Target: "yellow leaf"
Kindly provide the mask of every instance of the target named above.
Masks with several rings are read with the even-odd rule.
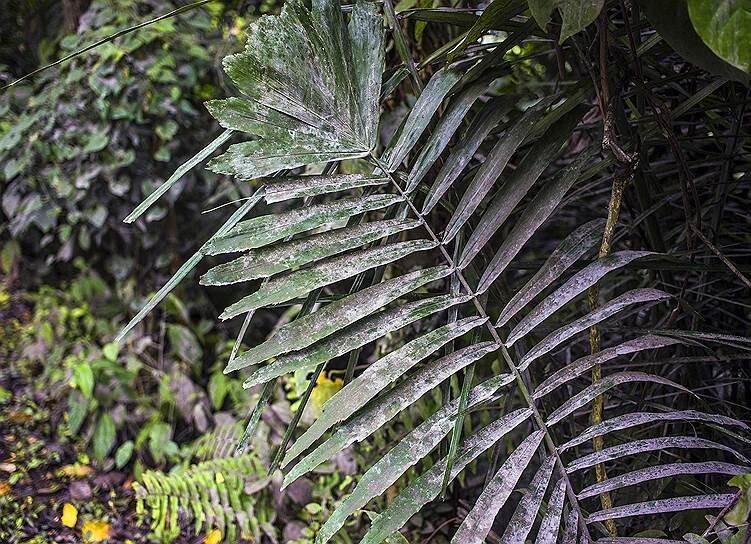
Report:
[[[321,409],[323,405],[327,401],[338,391],[343,387],[343,381],[340,377],[333,380],[328,377],[325,372],[322,372],[317,379],[316,384],[311,393],[311,407],[315,416],[320,415]]]
[[[108,522],[101,520],[91,520],[83,523],[82,532],[85,542],[92,543],[101,542],[109,538],[110,534],[110,526]]]
[[[63,506],[61,521],[64,526],[71,528],[75,526],[77,521],[78,512],[75,506],[69,503],[65,503]]]
[[[76,464],[67,465],[60,468],[57,472],[61,475],[67,476],[71,478],[82,478],[87,476],[93,472],[93,468],[87,465],[79,463],[74,463]]]
[[[209,532],[203,540],[203,544],[219,544],[222,538],[222,534],[218,529],[214,529]]]
[[[11,487],[9,483],[4,481],[0,481],[0,497],[2,497],[6,495],[11,492]]]

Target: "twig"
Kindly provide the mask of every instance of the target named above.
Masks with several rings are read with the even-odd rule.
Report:
[[[721,252],[694,224],[690,226],[699,239],[729,268],[747,287],[751,288],[751,280],[742,273],[740,269]]]

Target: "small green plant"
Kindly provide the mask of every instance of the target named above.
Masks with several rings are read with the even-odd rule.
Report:
[[[240,538],[259,541],[264,533],[271,527],[269,513],[273,511],[272,499],[269,493],[262,493],[268,482],[265,468],[253,454],[246,454],[239,457],[219,458],[193,465],[182,471],[177,470],[168,474],[158,471],[145,471],[135,485],[137,500],[137,513],[143,515],[148,514],[151,519],[151,530],[154,537],[163,542],[170,542],[181,534],[180,513],[188,516],[188,521],[193,522],[195,534],[206,533],[215,528],[225,535],[226,542],[237,542]]]

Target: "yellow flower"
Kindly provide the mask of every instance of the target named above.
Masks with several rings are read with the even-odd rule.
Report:
[[[92,543],[101,542],[109,538],[110,534],[110,525],[106,521],[100,520],[85,521],[82,527],[82,532],[85,542]]]
[[[209,532],[203,540],[203,544],[219,544],[222,538],[222,534],[218,529],[214,529]]]
[[[71,528],[75,526],[77,521],[78,512],[75,506],[69,503],[65,503],[63,506],[61,521],[64,526]]]
[[[322,406],[338,391],[343,387],[343,381],[341,378],[331,379],[327,376],[325,372],[322,372],[317,379],[316,384],[311,393],[311,408],[315,416],[321,415],[320,414]]]

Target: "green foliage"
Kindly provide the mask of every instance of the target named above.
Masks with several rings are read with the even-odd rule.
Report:
[[[689,12],[694,28],[708,46],[720,57],[732,65],[746,72],[751,74],[751,4],[746,0],[688,0]]]
[[[187,513],[191,521],[195,522],[195,533],[200,534],[214,528],[221,530],[226,542],[235,542],[240,538],[260,540],[262,534],[269,529],[269,514],[273,509],[270,495],[258,493],[266,484],[265,469],[254,455],[248,454],[240,457],[220,458],[193,465],[184,470],[167,474],[156,471],[145,471],[136,485],[137,507],[138,514],[150,513],[152,535],[163,542],[170,542],[180,535],[181,528],[177,521],[180,511]]]
[[[224,22],[221,3],[210,10],[196,10],[181,18],[164,20],[92,51],[40,76],[32,87],[15,89],[1,94],[0,107],[4,113],[0,128],[0,179],[2,186],[3,235],[19,240],[23,246],[25,259],[36,262],[40,273],[55,262],[67,262],[78,256],[87,255],[90,262],[121,280],[136,273],[139,268],[162,269],[170,263],[164,249],[164,236],[152,230],[135,245],[120,223],[146,192],[165,180],[174,161],[183,160],[195,151],[194,142],[209,135],[202,101],[218,94],[218,80],[209,46],[232,35],[220,36]],[[59,47],[64,54],[112,33],[115,29],[131,24],[136,11],[132,2],[95,0],[81,20],[80,31],[62,38]],[[197,213],[207,197],[221,190],[212,174],[193,174],[181,189],[172,191],[170,201],[183,192],[180,208],[165,201],[145,218],[147,223],[160,222],[171,216],[180,226],[184,212]],[[192,131],[198,137],[195,141],[176,138],[179,129]]]
[[[119,469],[137,458],[136,465],[162,464],[179,459],[180,448],[172,436],[177,421],[186,422],[194,431],[203,432],[211,425],[211,412],[227,405],[244,410],[246,400],[239,380],[224,376],[218,368],[204,368],[202,363],[227,350],[226,342],[217,332],[189,324],[190,309],[171,294],[165,326],[165,350],[156,345],[148,331],[133,341],[139,353],[121,350],[117,344],[109,341],[121,325],[120,319],[126,310],[120,301],[127,286],[112,290],[94,272],[83,270],[77,279],[63,289],[44,287],[29,296],[35,306],[29,323],[19,329],[16,365],[24,375],[40,374],[33,382],[37,392],[51,394],[52,400],[65,408],[63,422],[58,428],[59,435],[81,446],[87,446],[99,466],[110,466],[112,458]],[[160,357],[163,368],[155,366]],[[216,385],[221,378],[221,388]]]
[[[248,135],[208,164],[213,171],[260,183],[257,192],[206,245],[208,254],[245,253],[204,275],[205,284],[237,284],[239,299],[220,314],[221,320],[246,315],[246,324],[262,308],[303,302],[303,308],[313,309],[325,292],[323,307],[278,327],[264,341],[228,362],[225,373],[249,368],[246,389],[292,373],[299,403],[278,452],[287,487],[344,449],[394,425],[397,414],[427,406],[420,399],[441,388],[441,405],[406,433],[384,441],[391,450],[380,457],[317,533],[316,544],[328,542],[354,513],[404,478],[408,480],[361,541],[376,544],[391,536],[452,484],[464,491],[460,472],[482,466],[484,487],[452,538],[455,544],[484,542],[498,516],[507,521],[500,542],[523,542],[536,530],[539,541],[586,542],[617,531],[615,521],[633,517],[659,526],[665,512],[692,519],[692,511],[729,508],[733,495],[710,492],[710,475],[735,475],[748,471],[749,460],[733,446],[693,436],[692,421],[749,431],[740,419],[712,414],[685,397],[691,390],[644,364],[635,354],[666,348],[680,350],[695,335],[727,345],[729,338],[695,332],[696,324],[683,319],[686,331],[663,330],[646,304],[672,300],[673,293],[646,287],[656,280],[648,263],[668,257],[615,240],[625,180],[634,181],[637,152],[659,132],[670,141],[673,160],[682,161],[662,105],[648,90],[634,84],[640,108],[611,79],[625,86],[663,61],[659,55],[640,60],[635,35],[629,33],[629,53],[609,51],[610,35],[593,42],[594,28],[571,40],[606,9],[604,1],[534,2],[533,15],[545,27],[555,7],[561,22],[560,39],[584,70],[569,70],[561,47],[550,51],[558,56],[557,73],[571,87],[560,93],[521,87],[522,96],[505,96],[496,81],[510,73],[504,54],[537,32],[530,18],[517,21],[507,39],[475,43],[516,15],[512,2],[494,1],[464,34],[445,41],[421,69],[436,61],[444,66],[421,76],[388,1],[381,16],[375,4],[359,0],[344,14],[337,0],[289,1],[278,17],[264,17],[250,27],[245,52],[225,58],[225,69],[243,95],[208,103],[211,113],[223,127]],[[400,58],[391,78],[412,76],[416,95],[391,139],[377,140],[385,23],[392,26],[394,47]],[[346,358],[347,383],[323,404],[319,418],[288,448],[317,378],[340,357]],[[598,325],[624,305],[638,304],[649,334],[638,325],[607,333],[611,347],[602,350]],[[734,462],[647,463],[671,447],[729,453]],[[387,184],[335,172],[340,161],[364,158]],[[127,326],[125,335],[182,276],[180,271]],[[615,507],[610,496],[636,484],[648,487]],[[380,229],[389,221],[409,218],[420,223],[413,231]],[[677,103],[672,113],[683,116],[712,92]],[[639,390],[645,387],[680,404],[655,406]],[[277,207],[252,219],[241,220],[260,199]],[[387,342],[393,348],[381,358],[365,356],[373,342]],[[639,439],[644,427],[674,422],[656,438]],[[609,479],[601,474],[603,464],[614,460],[623,473]],[[619,445],[603,450],[603,436],[620,430]],[[599,183],[611,198],[588,206]],[[605,365],[625,355],[633,356],[624,370]],[[452,400],[450,384],[462,375],[461,395]],[[574,302],[587,294],[589,313],[582,315]],[[587,111],[598,119],[598,130],[585,129]],[[602,421],[604,394],[616,397]],[[582,471],[597,466],[597,483],[591,483]],[[631,155],[614,141],[630,136]],[[593,214],[564,212],[565,202]],[[380,241],[359,237],[363,231],[381,233]],[[751,343],[747,337],[732,336],[742,350]],[[588,350],[579,344],[586,329],[591,330]],[[693,247],[690,241],[673,238],[673,247]],[[264,280],[246,290],[239,284],[259,277]],[[608,16],[596,31],[610,33]],[[471,417],[470,411],[489,410],[488,417]],[[542,261],[528,268],[524,254]],[[621,61],[610,73],[609,54]],[[618,22],[631,32],[626,12]],[[565,357],[547,355],[557,345]],[[680,485],[655,485],[679,477]],[[644,101],[653,109],[646,124]],[[203,255],[199,251],[189,263],[192,268]],[[359,362],[370,363],[354,377]],[[611,300],[600,308],[601,293]]]

